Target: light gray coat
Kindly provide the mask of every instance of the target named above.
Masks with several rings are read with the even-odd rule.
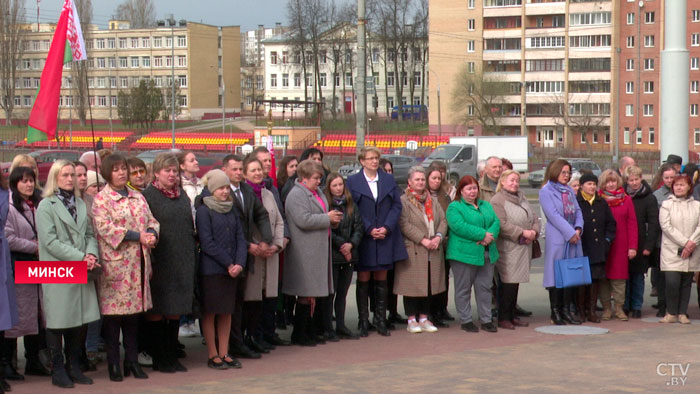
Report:
[[[86,205],[80,198],[76,198],[77,218],[77,224],[61,201],[55,196],[51,196],[41,201],[38,207],[36,217],[39,246],[39,257],[41,261],[82,261],[87,253],[99,256],[96,238],[94,237],[92,225],[87,215]],[[100,319],[100,314],[94,281],[88,280],[87,284],[42,284],[44,310],[46,321],[46,328],[59,329],[77,327]]]
[[[286,294],[304,297],[324,297],[333,293],[330,240],[330,219],[327,214],[328,203],[323,193],[318,192],[325,205],[325,210],[315,196],[304,186],[297,181],[286,198],[285,207],[291,238],[285,257],[282,292]]]

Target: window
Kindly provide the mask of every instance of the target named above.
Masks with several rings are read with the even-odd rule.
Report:
[[[128,58],[126,57],[120,57],[119,60],[119,67],[122,68],[127,68],[128,66]]]
[[[162,46],[162,38],[160,37],[154,37],[153,40],[153,47],[156,48],[161,48]]]
[[[23,105],[28,107],[31,106],[32,106],[32,96],[23,96]]]
[[[634,116],[634,108],[632,104],[626,104],[625,107],[625,115],[628,116]]]
[[[326,87],[327,85],[327,78],[326,73],[320,73],[319,78],[320,76],[320,86],[322,87]]]
[[[346,73],[345,76],[345,85],[348,86],[353,86],[352,75],[351,73]]]
[[[408,81],[407,74],[406,72],[401,72],[401,82],[403,86],[404,86],[408,85]]]
[[[690,60],[690,69],[693,70],[698,70],[699,66],[698,68],[699,58],[697,57],[691,57]]]
[[[644,70],[647,71],[654,70],[654,59],[652,58],[647,58],[645,59],[644,60]]]
[[[326,64],[327,62],[327,51],[325,50],[320,50],[319,53],[319,63],[322,64]]]
[[[139,46],[139,42],[138,38],[131,38],[131,48],[138,48]]]
[[[629,128],[625,127],[623,136],[624,144],[630,144],[630,133]]]
[[[576,72],[590,72],[611,71],[611,58],[575,58],[573,59],[569,59],[569,71]],[[561,67],[560,71],[564,69]]]
[[[172,67],[173,63],[173,59],[172,56],[166,56],[165,59],[165,67]]]
[[[287,64],[289,60],[289,52],[287,51],[283,51],[282,54],[282,64]]]
[[[103,39],[96,39],[95,42],[95,48],[98,49],[105,49],[105,40]]]
[[[341,83],[340,82],[340,78],[339,74],[335,73],[334,76],[334,84],[336,87],[340,87]]]
[[[163,85],[163,80],[162,76],[155,76],[154,79],[154,83],[156,87],[162,87]]]
[[[107,106],[107,100],[106,96],[98,96],[97,99],[97,106],[99,106],[103,107]]]
[[[626,43],[628,48],[634,48],[634,41],[635,37],[633,36],[628,36],[626,39]]]
[[[470,116],[474,116],[475,110],[475,108],[473,104],[469,104],[468,107],[468,115]]]
[[[644,84],[644,93],[646,94],[650,94],[654,93],[654,82],[652,81],[645,81]]]
[[[378,63],[380,59],[380,54],[379,49],[375,48],[373,48],[372,51],[372,62],[374,63]]]
[[[178,36],[177,39],[177,46],[180,47],[186,47],[187,45],[187,40],[186,36]]]
[[[700,10],[692,10],[692,15],[691,22],[700,22]]]
[[[294,79],[294,87],[298,87],[301,86],[301,78],[300,73],[295,73],[293,77]]]
[[[117,88],[117,78],[115,77],[109,77],[109,82],[110,88]]]
[[[123,88],[128,88],[128,77],[120,77],[120,87]]]
[[[131,57],[131,67],[134,68],[138,68],[140,63],[139,62],[139,58],[137,57]]]
[[[654,114],[653,104],[644,104],[643,107],[643,115],[646,116],[653,116]]]
[[[655,143],[655,128],[651,127],[650,126],[648,133],[648,144],[650,145],[654,145]]]
[[[610,80],[591,80],[589,81],[569,81],[569,91],[572,93],[610,93]]]
[[[126,49],[127,47],[127,39],[125,38],[119,38],[119,49]]]
[[[105,58],[97,58],[96,61],[97,68],[105,68],[106,66],[106,62]]]
[[[165,38],[165,45],[164,47],[168,48],[172,48],[173,46],[173,42],[172,37],[168,37],[170,36],[166,37]]]
[[[108,38],[107,41],[107,48],[110,49],[115,49],[116,45],[115,40],[116,42],[115,38]]]
[[[629,81],[627,82],[626,83],[626,94],[633,94],[634,92],[634,82],[630,81]]]
[[[635,134],[636,144],[642,144],[643,140],[643,134],[642,129],[636,129]]]
[[[116,68],[116,58],[114,57],[109,57],[108,60],[108,68],[112,69]]]
[[[653,24],[655,20],[655,12],[651,11],[653,12],[646,12],[645,15],[645,23],[648,24]]]
[[[285,73],[286,74],[282,74],[282,87],[288,87],[289,85],[289,74]]]
[[[611,24],[611,12],[593,12],[591,13],[574,13],[570,14],[570,25],[574,26],[579,25],[588,25]]]
[[[97,87],[100,88],[105,88],[106,86],[106,81],[104,77],[101,77],[97,78]]]
[[[468,62],[468,73],[474,73],[475,71],[475,62]]]
[[[475,0],[468,0],[468,9],[474,9],[475,7]]]
[[[113,107],[118,105],[118,97],[116,96],[111,96],[111,101],[110,99],[111,105],[112,107],[113,105]]]
[[[606,131],[605,136],[604,143],[609,144],[611,141],[611,137],[609,129],[607,130]]]
[[[150,37],[142,37],[141,40],[141,46],[144,48],[150,48]]]
[[[528,82],[526,88],[528,93],[560,93],[564,91],[564,81],[531,81],[533,82]]]
[[[150,64],[151,64],[150,60],[151,60],[149,56],[146,56],[141,58],[141,63],[142,67],[146,68],[150,68]]]
[[[644,38],[644,46],[647,47],[654,47],[654,35],[646,35]]]
[[[187,57],[185,56],[178,56],[177,59],[177,66],[180,67],[186,67],[187,65]]]
[[[563,71],[563,59],[534,59],[532,60],[526,60],[526,71]]]
[[[314,80],[312,76],[312,74],[308,73],[306,74],[305,75],[305,82],[307,87],[313,87],[313,84]]]
[[[187,87],[187,76],[185,75],[178,75],[177,78],[177,82],[180,87]]]
[[[580,135],[580,142],[581,144],[585,144],[586,142],[586,136],[585,132],[581,132]]]
[[[700,130],[699,128],[695,128],[694,131],[694,144],[696,145],[700,145]]]
[[[529,42],[526,42],[528,48],[563,48],[565,45],[565,40],[563,36],[551,36],[547,37],[534,37],[530,38]]]
[[[592,135],[593,144],[594,143],[598,144],[596,143],[600,142],[598,140],[598,134],[597,132],[593,132]]]
[[[273,87],[277,87],[277,74],[271,74],[270,77],[270,86]]]
[[[698,104],[691,104],[690,107],[690,116],[697,117],[698,115]]]
[[[162,67],[163,65],[163,60],[162,56],[155,56],[154,55],[153,60],[154,67]]]
[[[696,93],[696,95],[699,91],[699,85],[700,85],[699,81],[695,80],[690,82],[690,93]]]
[[[271,51],[270,54],[270,63],[274,65],[278,64],[277,63],[277,52],[275,51]]]
[[[627,59],[626,62],[626,71],[633,71],[634,69],[634,59]]]
[[[475,41],[473,40],[469,40],[468,43],[468,52],[474,52],[475,50]]]
[[[700,33],[692,33],[691,36],[691,46],[700,46]]]
[[[388,72],[387,75],[387,86],[394,86],[395,81],[394,80],[394,73],[392,72]]]
[[[474,31],[475,29],[475,19],[468,19],[468,31]]]
[[[422,81],[421,80],[421,72],[414,72],[413,81],[414,86],[420,86]]]
[[[627,13],[627,24],[629,25],[634,24],[635,18],[635,14],[633,13]]]

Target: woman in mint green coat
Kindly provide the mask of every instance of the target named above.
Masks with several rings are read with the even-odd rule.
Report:
[[[478,311],[482,329],[489,332],[496,332],[498,328],[492,323],[491,308],[492,295],[491,290],[494,266],[499,257],[495,241],[498,237],[500,229],[500,222],[489,202],[479,199],[479,189],[478,182],[472,176],[466,175],[460,180],[457,190],[458,194],[448,208],[446,215],[450,235],[447,250],[447,258],[453,271],[455,287],[455,303],[460,320],[462,329],[468,332],[478,332],[479,328],[472,322],[471,301],[471,292],[474,287]]]

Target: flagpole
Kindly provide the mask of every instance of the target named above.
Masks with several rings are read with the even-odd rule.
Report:
[[[97,154],[95,138],[94,126],[94,122],[92,113],[92,109],[90,99],[90,93],[88,79],[88,75],[89,74],[85,73],[85,80],[87,95],[88,107],[90,119],[91,131],[92,141],[92,145],[94,156],[95,166],[95,170],[99,176],[100,170],[97,159],[98,154]],[[98,181],[97,186],[98,193],[100,189]]]

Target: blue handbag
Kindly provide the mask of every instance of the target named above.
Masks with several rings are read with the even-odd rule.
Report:
[[[554,261],[555,284],[556,288],[565,288],[589,285],[592,283],[589,260],[587,256],[578,256],[577,248],[575,248],[574,256],[570,257],[568,241],[565,248],[564,258]]]

